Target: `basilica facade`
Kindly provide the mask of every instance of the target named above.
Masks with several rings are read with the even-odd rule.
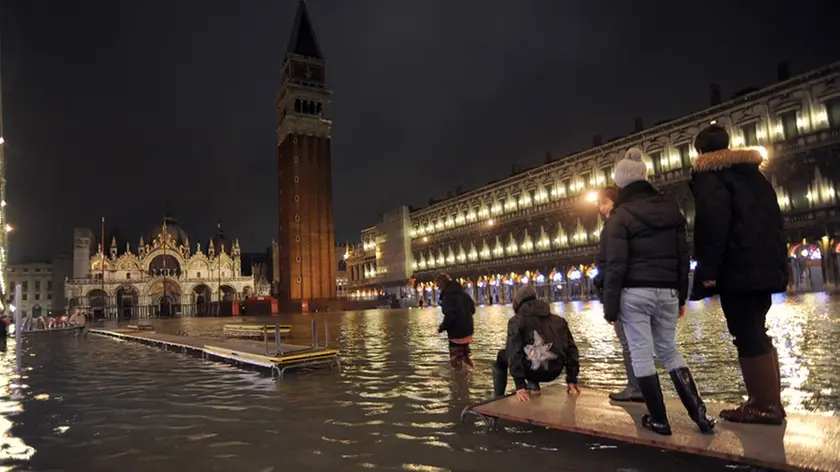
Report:
[[[240,248],[238,240],[228,241],[219,223],[215,237],[209,239],[204,248],[200,242],[192,248],[187,234],[172,217],[165,217],[160,225],[153,228],[141,237],[136,247],[114,235],[110,236],[110,244],[105,250],[92,231],[84,228],[74,230],[73,276],[67,279],[64,286],[68,313],[80,308],[91,313],[96,318],[124,319],[163,316],[193,316],[210,315],[234,310],[235,301],[256,295],[254,277],[242,273]]]

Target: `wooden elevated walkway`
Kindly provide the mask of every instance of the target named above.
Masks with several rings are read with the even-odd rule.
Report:
[[[214,358],[229,361],[235,364],[270,370],[274,378],[282,378],[287,370],[304,367],[339,367],[339,350],[317,345],[317,338],[313,332],[313,343],[310,347],[279,342],[279,339],[271,342],[261,342],[245,340],[218,339],[160,333],[144,330],[116,329],[88,329],[91,334],[110,337],[198,355],[204,358]]]
[[[491,429],[499,418],[516,422],[533,424],[551,428],[723,459],[779,470],[800,471],[840,471],[840,418],[819,415],[789,413],[786,424],[779,426],[737,424],[719,420],[714,434],[708,435],[701,434],[686,412],[678,398],[666,398],[666,404],[673,432],[673,436],[661,436],[640,427],[640,418],[647,411],[644,404],[610,402],[606,392],[582,388],[581,395],[568,395],[563,387],[543,388],[542,396],[532,397],[531,402],[521,403],[513,395],[467,407],[461,418],[471,414],[484,420]],[[706,402],[710,415],[718,417],[719,411],[729,405]]]
[[[287,324],[273,325],[268,325],[246,324],[239,323],[235,324],[227,324],[223,326],[223,333],[225,337],[244,338],[268,338],[273,339],[279,335],[280,337],[290,335],[292,326]]]

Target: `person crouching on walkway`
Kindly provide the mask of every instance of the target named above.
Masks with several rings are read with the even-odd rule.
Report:
[[[579,361],[578,349],[565,319],[552,313],[548,304],[544,301],[538,299],[534,288],[530,284],[519,288],[514,298],[513,308],[515,313],[508,323],[506,348],[498,352],[497,359],[493,366],[494,397],[504,396],[507,385],[508,370],[513,378],[518,400],[522,402],[529,401],[531,395],[540,395],[540,383],[555,381],[566,368],[567,392],[572,393],[581,393],[578,387]]]
[[[771,294],[786,291],[788,280],[788,264],[782,217],[775,192],[770,182],[761,174],[759,167],[763,159],[758,151],[745,149],[729,150],[729,135],[723,127],[712,125],[701,131],[693,143],[699,155],[693,165],[691,187],[695,200],[696,214],[694,236],[695,255],[697,262],[692,300],[718,294],[729,332],[733,337],[749,399],[737,408],[720,412],[721,418],[735,422],[778,425],[786,416],[780,397],[780,376],[778,355],[766,330],[766,316],[771,306]]]
[[[457,370],[462,369],[464,362],[471,367],[475,366],[470,357],[470,344],[473,338],[474,329],[473,316],[475,312],[475,305],[471,297],[464,291],[462,286],[456,281],[452,280],[448,274],[439,274],[436,280],[436,284],[441,293],[441,306],[444,318],[438,329],[438,334],[446,330],[449,343],[450,365]]]
[[[702,432],[712,432],[716,421],[707,415],[705,406],[689,369],[676,347],[676,331],[678,319],[683,313],[688,290],[689,257],[686,239],[686,222],[676,202],[663,195],[646,180],[647,169],[639,149],[631,148],[616,167],[614,180],[619,189],[615,210],[607,221],[604,236],[606,247],[606,261],[604,285],[604,308],[606,321],[613,323],[620,320],[624,328],[631,353],[632,365],[648,411],[642,418],[642,427],[659,434],[670,435],[671,431],[659,380],[654,363],[654,354],[669,373],[678,394],[689,415]]]
[[[609,398],[614,401],[621,402],[644,402],[643,398],[633,371],[629,346],[620,318],[614,324],[614,328],[622,349],[622,355],[627,381],[625,388],[621,391],[610,393]],[[614,208],[614,204],[617,198],[617,189],[613,187],[599,189],[597,201],[599,211],[607,220]],[[599,271],[593,282],[599,292],[603,305],[603,292],[604,270],[606,266],[606,239],[603,229],[601,233],[598,266]]]

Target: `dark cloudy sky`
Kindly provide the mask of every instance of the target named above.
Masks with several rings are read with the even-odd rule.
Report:
[[[327,63],[327,81],[334,91],[333,166],[337,240],[357,239],[360,228],[376,223],[377,214],[400,203],[419,205],[460,185],[468,189],[509,174],[511,165],[531,166],[541,162],[547,150],[559,155],[587,147],[594,133],[610,137],[629,133],[638,114],[649,124],[707,106],[709,82],[719,82],[726,96],[738,89],[773,82],[778,61],[789,60],[794,74],[840,59],[840,37],[829,1],[738,0],[715,9],[716,2],[513,0],[309,0],[310,13]],[[15,226],[12,258],[46,258],[71,248],[73,226],[98,228],[101,215],[135,243],[142,232],[159,223],[167,198],[193,241],[210,237],[219,216],[247,250],[262,250],[276,233],[275,92],[297,1],[144,0],[2,0],[2,78],[7,159],[9,217]]]

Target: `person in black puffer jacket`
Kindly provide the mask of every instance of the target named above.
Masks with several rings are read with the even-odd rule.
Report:
[[[508,370],[514,380],[517,398],[521,401],[528,401],[531,395],[537,395],[541,393],[539,383],[554,381],[566,370],[567,393],[581,393],[578,387],[579,361],[579,352],[565,318],[552,314],[548,304],[544,301],[538,300],[535,289],[530,285],[524,285],[518,289],[514,297],[513,308],[515,313],[508,323],[506,348],[499,351],[493,367],[494,397],[504,396],[507,385]]]
[[[441,307],[444,318],[438,329],[439,333],[446,331],[449,341],[450,363],[454,369],[460,370],[465,363],[471,367],[475,367],[470,356],[470,343],[472,342],[474,329],[473,316],[475,312],[475,304],[471,297],[464,291],[462,286],[456,281],[452,280],[448,274],[440,274],[436,280],[436,284],[441,292]]]
[[[676,346],[676,331],[678,319],[683,313],[688,290],[689,257],[686,239],[686,222],[676,202],[663,195],[646,180],[647,169],[639,149],[631,148],[616,167],[614,180],[619,189],[616,207],[607,221],[602,244],[606,244],[606,262],[604,284],[604,304],[605,318],[612,323],[620,318],[630,347],[632,366],[649,413],[642,417],[642,426],[658,434],[670,435],[671,431],[654,360],[654,354],[668,372],[689,415],[704,433],[713,431],[715,421],[708,415],[691,373]]]
[[[623,326],[618,318],[613,325],[622,349],[622,356],[627,382],[623,390],[609,394],[610,400],[621,402],[640,402],[644,401],[633,370],[629,347]],[[611,215],[618,197],[618,193],[616,187],[608,187],[599,190],[597,199],[598,209],[605,219]],[[598,273],[592,282],[599,291],[600,299],[603,305],[603,289],[604,273],[606,265],[606,242],[605,228],[601,230],[600,240],[599,255],[597,263]]]
[[[733,336],[749,400],[736,409],[722,411],[720,416],[729,421],[768,424],[782,424],[785,414],[780,397],[780,379],[778,355],[766,331],[766,317],[771,305],[771,294],[785,291],[788,284],[788,263],[783,221],[776,194],[771,184],[761,173],[759,167],[763,160],[759,151],[744,149],[729,150],[729,135],[723,127],[714,125],[702,130],[694,143],[699,155],[693,165],[691,188],[695,198],[696,217],[694,238],[695,256],[698,262],[691,299],[699,299],[718,294],[730,334]]]

